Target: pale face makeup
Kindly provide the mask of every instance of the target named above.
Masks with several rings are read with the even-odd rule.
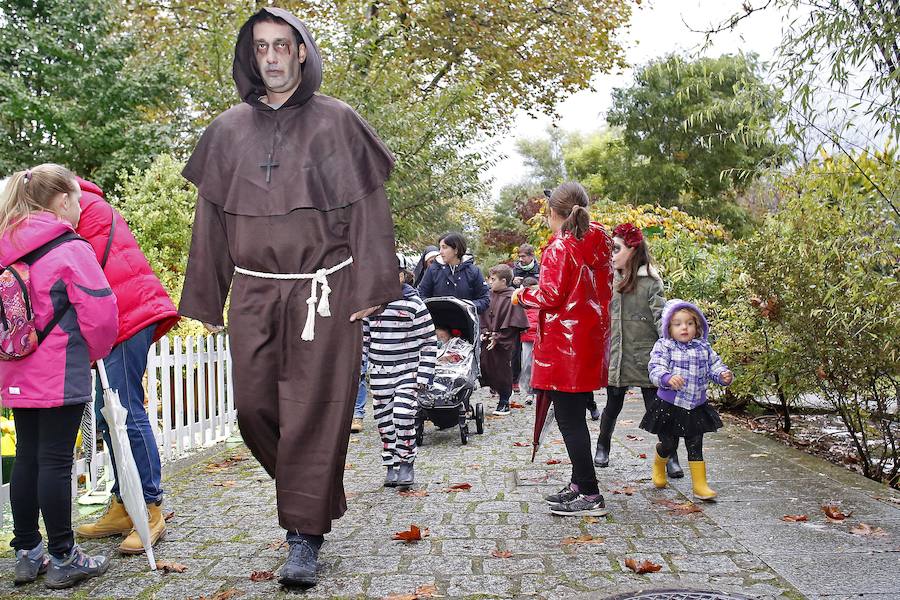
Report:
[[[306,59],[306,48],[304,44],[297,45],[294,29],[288,25],[270,22],[258,22],[253,27],[253,44],[258,69],[267,90],[267,99],[270,104],[281,104],[287,100],[299,86],[301,81],[301,65]]]
[[[614,269],[621,272],[625,269],[631,256],[635,252],[635,248],[627,247],[622,237],[613,237],[613,245],[612,264]]]

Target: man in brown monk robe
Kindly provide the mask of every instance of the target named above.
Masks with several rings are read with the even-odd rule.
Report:
[[[212,330],[223,327],[223,306],[231,287],[228,321],[233,361],[235,401],[241,434],[253,454],[275,480],[279,523],[286,531],[291,550],[279,578],[284,585],[314,586],[319,549],[333,519],[340,518],[347,508],[342,481],[360,366],[361,320],[380,306],[402,297],[397,272],[392,219],[383,187],[394,159],[363,119],[341,101],[317,93],[323,69],[318,49],[306,26],[289,12],[276,8],[263,8],[242,26],[235,48],[233,75],[243,102],[217,117],[204,133],[182,174],[199,188],[193,232],[180,313],[203,322]]]

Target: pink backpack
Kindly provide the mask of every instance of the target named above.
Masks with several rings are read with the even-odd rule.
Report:
[[[0,360],[5,361],[19,360],[31,354],[59,322],[71,306],[71,304],[58,311],[44,329],[38,330],[34,322],[34,315],[31,302],[32,289],[30,282],[30,269],[33,264],[51,250],[63,243],[73,240],[85,240],[73,232],[69,231],[27,254],[6,267],[0,266]]]

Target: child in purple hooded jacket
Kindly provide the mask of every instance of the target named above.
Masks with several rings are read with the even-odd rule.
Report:
[[[662,336],[654,345],[648,366],[650,379],[658,388],[656,400],[651,404],[640,424],[641,428],[659,436],[652,472],[654,486],[661,488],[667,486],[666,465],[668,458],[675,449],[678,437],[684,437],[688,454],[694,496],[703,500],[713,500],[717,494],[707,485],[706,468],[702,453],[703,434],[714,431],[723,426],[720,417],[707,401],[707,385],[710,380],[724,386],[732,384],[733,375],[708,342],[709,327],[701,310],[691,303],[674,298],[665,304],[662,319]]]

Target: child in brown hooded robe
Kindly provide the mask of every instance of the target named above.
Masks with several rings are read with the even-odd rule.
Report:
[[[511,303],[513,289],[511,285],[513,278],[513,271],[508,265],[500,264],[489,269],[490,303],[489,308],[480,317],[481,339],[482,346],[480,358],[481,362],[481,384],[495,389],[499,395],[499,401],[494,415],[509,415],[513,380],[511,360],[516,340],[521,332],[528,329],[528,321],[524,309]]]

